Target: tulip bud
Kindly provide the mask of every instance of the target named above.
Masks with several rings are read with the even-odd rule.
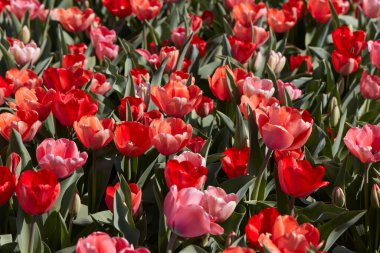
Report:
[[[330,102],[329,110],[330,114],[330,122],[333,127],[337,126],[338,122],[339,124],[340,114],[340,110],[337,101],[336,97],[333,97],[331,101]]]
[[[268,66],[270,66],[274,73],[279,74],[282,70],[284,67],[286,62],[286,58],[279,52],[276,52],[272,50],[270,53],[270,56],[268,60]]]
[[[339,207],[343,207],[345,203],[345,195],[341,187],[335,187],[332,193],[332,203],[337,206]]]
[[[259,51],[256,55],[255,62],[254,61],[254,66],[255,70],[259,70],[264,63],[265,65],[265,58],[263,54]]]
[[[23,26],[21,31],[19,35],[20,40],[24,42],[24,43],[28,43],[30,40],[30,31],[28,27],[27,26]]]
[[[376,184],[374,184],[372,188],[371,195],[371,203],[372,207],[377,208],[375,209],[380,209],[380,190],[378,185]]]
[[[79,195],[77,194],[79,193],[75,193],[75,194],[71,201],[69,209],[69,213],[74,216],[75,216],[80,212],[81,204],[81,200]]]

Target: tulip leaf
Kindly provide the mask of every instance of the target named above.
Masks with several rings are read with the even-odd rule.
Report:
[[[321,241],[324,240],[325,242],[324,251],[328,251],[339,238],[346,230],[352,226],[366,214],[366,211],[348,211],[346,212],[341,214],[335,218],[319,227],[319,229],[321,236]]]
[[[248,135],[246,127],[245,122],[243,119],[243,117],[237,106],[236,109],[236,123],[235,140],[235,144],[236,148],[241,149],[248,146]]]
[[[331,0],[328,1],[331,14],[332,14],[334,29],[338,29],[336,28],[340,27],[340,23],[338,15],[333,5]]]
[[[195,34],[191,34],[190,36],[185,43],[182,49],[177,62],[176,69],[181,71],[183,63],[188,50],[194,35]]]
[[[244,205],[240,204],[238,205],[237,205],[234,211],[231,215],[226,221],[221,224],[224,229],[224,234],[228,235],[231,231],[232,232],[238,233],[240,225],[247,211]]]
[[[15,61],[13,57],[10,53],[4,46],[1,42],[0,45],[0,50],[7,67],[8,70],[16,67],[17,66]]]
[[[75,253],[76,247],[77,246],[72,246],[70,247],[69,247],[62,249],[58,251],[55,252],[57,253]]]
[[[227,193],[236,193],[238,196],[238,202],[240,202],[244,197],[246,193],[250,186],[252,186],[255,180],[256,179],[251,176],[238,176],[240,177],[233,178],[221,183],[220,187],[224,189]]]
[[[228,116],[223,113],[219,111],[216,112],[217,114],[224,123],[228,129],[232,134],[235,134],[235,127],[233,122]]]
[[[258,175],[259,169],[263,160],[264,155],[261,148],[260,147],[259,143],[258,128],[256,123],[254,117],[252,110],[250,106],[248,106],[248,113],[249,133],[250,153],[249,155],[248,166],[247,170],[249,175]]]
[[[131,191],[128,184],[123,176],[124,175],[119,175],[120,182],[120,186],[118,190],[120,191],[122,198],[126,201],[123,203],[125,203],[128,209],[128,215],[127,222],[133,227],[134,227],[134,223],[132,209],[132,200]]]
[[[180,251],[178,252],[181,253],[207,253],[207,251],[200,247],[196,245],[190,245]]]
[[[16,174],[19,176],[23,170],[28,169],[26,168],[31,168],[32,164],[31,157],[23,142],[21,137],[19,133],[14,129],[12,129],[12,131],[10,135],[9,140],[8,154],[10,154],[14,152],[20,155],[21,159],[21,166],[20,171],[16,171]]]

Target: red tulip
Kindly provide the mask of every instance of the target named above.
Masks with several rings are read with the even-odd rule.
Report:
[[[119,152],[128,157],[136,157],[144,154],[147,149],[151,147],[153,134],[151,129],[149,126],[145,126],[137,122],[125,121],[117,124],[114,134],[114,142]]]
[[[138,188],[137,184],[133,183],[129,183],[128,186],[131,192],[131,199],[132,209],[133,215],[139,214],[138,213],[140,207],[142,196],[142,190]],[[106,190],[105,202],[107,206],[107,207],[112,213],[114,210],[114,199],[116,190],[121,186],[119,185],[121,184],[117,183],[113,186],[108,186]]]
[[[84,72],[84,69],[80,69],[76,74],[80,74],[77,77],[74,72],[69,69],[63,68],[46,68],[43,73],[43,77],[44,83],[47,88],[62,92],[67,92],[74,89],[79,88],[88,82],[92,78],[92,73]]]
[[[82,11],[79,8],[75,7],[71,7],[67,9],[57,8],[59,9],[54,9],[52,13],[51,14],[53,20],[56,20],[60,22],[60,23],[67,31],[72,32],[80,32],[84,31],[88,29],[95,18],[95,14],[93,10],[91,8],[87,8]]]
[[[13,90],[13,86],[12,88],[0,75],[0,105],[3,105],[5,102],[5,98],[7,98],[11,96]]]
[[[247,174],[247,170],[249,154],[250,149],[247,147],[240,150],[236,148],[230,148],[222,153],[226,156],[221,159],[222,163],[222,167],[223,171],[227,174],[228,178],[232,178],[240,176],[245,175]]]
[[[193,130],[191,125],[186,123],[182,120],[178,118],[166,118],[168,119],[160,120],[156,119],[152,121],[150,126],[153,131],[153,135],[152,144],[161,154],[166,155],[170,155],[178,152],[184,148],[188,143],[192,136],[192,132]]]
[[[360,53],[362,51],[367,47],[367,44],[365,40],[366,33],[365,32],[360,30],[353,32],[346,26],[341,26],[333,31],[332,36],[335,47],[335,48],[340,54],[349,55],[353,57],[357,57]]]
[[[236,21],[247,27],[251,26],[251,23],[255,25],[257,21],[261,18],[266,16],[267,12],[265,4],[261,2],[257,4],[253,2],[245,1],[233,6],[232,15],[235,20]]]
[[[313,120],[310,116],[309,112],[289,107],[281,107],[274,103],[266,112],[260,108],[254,111],[255,116],[263,141],[270,149],[277,150],[293,150],[302,147],[306,142],[310,135],[312,130]]]
[[[191,151],[195,153],[199,153],[203,147],[206,141],[207,140],[202,139],[202,137],[196,136],[197,137],[193,137],[189,142],[186,147]]]
[[[363,97],[369,99],[376,99],[380,98],[380,78],[376,75],[369,75],[364,69],[360,83],[360,92]]]
[[[175,184],[179,190],[189,187],[194,187],[200,190],[203,186],[205,184],[207,172],[206,163],[205,159],[200,155],[195,153],[189,152],[185,152],[180,155],[175,157],[167,162],[164,172],[166,183],[169,188]]]
[[[103,5],[104,5],[111,14],[120,18],[123,18],[128,16],[131,15],[132,11],[131,7],[130,0],[102,0]]]
[[[32,70],[28,69],[24,69],[20,70],[16,68],[15,68],[8,70],[6,73],[6,81],[9,85],[11,88],[13,93],[15,93],[19,87],[26,87],[30,89],[33,89],[41,86],[42,84],[42,79],[38,77],[36,73]]]
[[[290,157],[288,156],[295,158],[293,159],[302,160],[304,159],[304,154],[301,148],[298,149],[286,151],[281,151],[277,150],[274,152],[274,156],[276,161],[277,162],[283,158],[286,157]]]
[[[87,45],[84,43],[76,43],[78,44],[74,44],[68,45],[68,53],[71,54],[85,54],[85,53],[87,49]]]
[[[168,61],[165,67],[165,72],[167,73],[174,70],[177,64],[178,59],[179,55],[179,51],[178,49],[174,47],[165,46],[161,48],[159,55],[159,61],[161,62],[168,58]]]
[[[0,206],[3,206],[10,199],[14,192],[16,187],[16,183],[17,177],[14,171],[11,171],[9,167],[4,166],[0,166],[0,175],[1,173],[0,182]]]
[[[313,169],[311,165],[308,161],[304,160],[297,161],[295,158],[289,156],[281,159],[277,162],[277,168],[280,185],[283,192],[294,197],[305,197],[309,195],[319,188],[324,187],[330,183],[326,181],[322,181],[324,176],[325,168],[321,166],[318,166]]]
[[[304,56],[298,55],[296,56],[290,56],[290,70],[293,71],[299,67],[305,60],[307,67],[307,72],[312,72],[313,69],[312,60],[310,56]]]
[[[130,70],[130,73],[133,79],[133,81],[135,85],[136,86],[144,83],[149,82],[150,76],[148,70],[144,68],[138,69],[140,68],[134,68]]]
[[[269,32],[264,29],[264,28],[256,26],[250,26],[248,27],[244,26],[238,22],[236,22],[234,26],[233,31],[234,34],[236,39],[241,41],[248,42],[252,42],[257,46],[255,47],[259,47],[265,43],[269,38]]]
[[[325,23],[330,19],[331,15],[330,7],[329,5],[329,1],[325,0],[309,0],[308,3],[307,7],[311,15],[316,21],[321,23]],[[333,0],[331,1],[335,10],[338,15],[343,14],[345,14],[349,9],[349,5],[350,7],[349,1],[345,0]]]
[[[245,231],[247,239],[250,245],[255,248],[259,246],[259,244],[258,240],[260,235],[263,234],[271,233],[272,232],[272,228],[279,214],[276,208],[263,208],[258,214],[254,215],[249,219],[247,224],[245,228]]]
[[[227,248],[221,253],[255,253],[255,251],[253,249],[241,247],[239,246],[231,246]]]
[[[200,57],[202,57],[204,56],[206,52],[207,42],[200,38],[199,36],[195,35],[194,34],[192,41],[191,40],[191,45],[196,46],[197,50],[198,49]]]
[[[151,97],[153,101],[159,108],[163,112],[172,117],[178,117],[180,118],[189,113],[201,102],[202,90],[197,86],[192,84],[188,86],[180,81],[176,81],[171,79],[164,87],[156,86],[151,87]]]
[[[361,56],[358,56],[354,58],[349,55],[340,53],[336,50],[335,49],[332,53],[332,61],[334,69],[339,73],[344,76],[348,75],[357,71],[361,60]]]
[[[107,82],[106,76],[104,74],[100,73],[95,73],[92,80],[90,89],[94,94],[103,95],[104,95],[111,90],[112,86],[110,82]]]
[[[52,111],[55,118],[64,126],[72,126],[75,121],[79,121],[82,116],[89,115],[95,115],[98,109],[98,105],[97,101],[92,101],[92,97],[82,90],[76,89],[68,92],[66,94],[59,92],[56,93],[55,101],[53,103]]]
[[[268,12],[267,22],[268,24],[274,32],[279,33],[283,33],[289,30],[295,26],[297,22],[297,12],[295,8],[291,10],[284,9],[278,10],[280,9],[275,9],[269,8],[267,12]]]
[[[201,102],[195,107],[196,112],[200,117],[204,117],[208,116],[208,115],[213,113],[214,107],[214,103],[213,99],[210,98],[206,96],[202,96]]]
[[[256,44],[252,42],[246,42],[238,40],[235,38],[231,36],[228,37],[228,38],[231,49],[232,55],[235,59],[241,63],[244,63],[248,61],[253,55],[256,49]]]
[[[351,128],[343,139],[346,145],[350,152],[354,155],[363,163],[371,163],[375,162],[380,161],[380,149],[379,145],[380,141],[380,126],[367,124],[362,128]]]
[[[228,71],[232,77],[234,75],[232,71],[229,67],[225,65],[226,66],[221,66],[216,69],[212,77],[213,78],[208,77],[210,88],[213,94],[219,99],[223,101],[231,101],[231,97],[230,92],[228,87],[227,78],[228,78],[226,72]]]
[[[52,209],[59,195],[60,191],[60,185],[54,173],[49,170],[44,169],[36,172],[32,170],[28,170],[23,172],[20,177],[16,187],[16,195],[19,203],[22,209],[27,213],[31,215],[38,215],[46,213]]]
[[[144,125],[149,126],[154,119],[164,120],[163,119],[163,114],[158,110],[150,110],[152,111],[144,112],[144,113],[143,117],[141,121]]]
[[[160,12],[163,5],[162,1],[156,0],[130,0],[132,11],[137,17],[140,21],[146,20],[150,20],[157,16]]]
[[[127,101],[129,104],[132,116],[132,119],[129,119],[129,121],[140,121],[143,117],[146,106],[142,99],[129,96],[120,100],[120,105],[118,106],[119,116],[122,121],[126,120],[127,106]]]
[[[78,138],[85,147],[96,150],[105,147],[108,143],[112,141],[113,137],[114,123],[115,123],[113,119],[109,118],[104,119],[100,120],[95,116],[82,116],[79,121],[75,121],[73,125],[75,131]]]
[[[13,128],[21,135],[23,142],[28,142],[32,140],[40,129],[42,125],[41,121],[38,120],[38,113],[35,111],[29,111],[19,110],[14,114],[6,112],[0,114],[0,134],[8,141]]]

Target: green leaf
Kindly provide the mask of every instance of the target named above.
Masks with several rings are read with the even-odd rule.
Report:
[[[223,113],[219,111],[216,112],[217,114],[227,127],[229,131],[233,134],[235,134],[235,127],[233,122],[228,116]]]
[[[348,211],[348,212],[341,214],[337,217],[321,226],[319,229],[321,236],[321,240],[325,241],[324,251],[328,251],[331,247],[336,241],[346,230],[352,226],[361,218],[365,215],[366,211]]]
[[[23,142],[21,137],[19,133],[14,129],[12,129],[9,140],[8,154],[14,152],[20,155],[21,159],[21,171],[16,171],[17,175],[20,176],[21,172],[26,169],[31,167],[32,166],[31,157]]]
[[[185,59],[186,54],[193,38],[194,34],[191,34],[190,36],[185,43],[181,51],[181,54],[179,56],[176,67],[177,70],[181,70],[182,68],[183,62]]]
[[[181,253],[207,253],[207,251],[200,247],[196,245],[190,245],[180,251],[178,252]]]
[[[334,7],[331,1],[332,0],[329,0],[329,5],[330,11],[332,14],[334,29],[338,29],[336,28],[340,27],[340,23],[338,15],[336,12]]]
[[[245,194],[249,188],[253,183],[256,179],[251,176],[241,176],[234,178],[225,181],[219,186],[222,188],[227,192],[225,193],[235,193],[238,195],[238,199],[239,203],[240,201],[245,195]]]
[[[332,152],[334,158],[337,154],[341,145],[342,140],[343,136],[343,133],[347,115],[347,111],[345,111],[341,117],[340,119],[339,128],[337,135],[335,139],[332,148]]]

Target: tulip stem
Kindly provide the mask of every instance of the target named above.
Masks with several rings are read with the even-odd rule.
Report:
[[[267,167],[268,167],[269,162],[273,152],[273,150],[269,149],[268,150],[265,157],[263,162],[260,167],[259,172],[256,178],[255,185],[252,194],[252,200],[258,200],[260,187],[261,186],[261,182]]]
[[[36,216],[33,216],[32,218],[31,227],[31,231],[29,241],[29,253],[34,253],[34,243],[35,233],[36,227],[35,229],[36,223]]]
[[[367,164],[365,169],[364,176],[364,198],[366,214],[365,215],[365,229],[368,240],[369,248],[370,251],[368,252],[373,252],[372,250],[372,246],[370,230],[369,225],[370,224],[369,217],[369,175],[369,171],[370,167],[369,164]]]
[[[380,246],[379,242],[380,238],[380,226],[376,226],[376,237],[375,248],[378,247],[378,252],[380,252]],[[377,224],[379,224],[380,222],[380,209],[376,209],[377,217]]]
[[[294,216],[295,202],[295,198],[294,196],[290,196],[290,215],[293,216]]]
[[[175,248],[174,248],[177,237],[177,235],[173,232],[171,232],[170,238],[168,243],[167,250],[168,253],[172,253],[173,252]]]

